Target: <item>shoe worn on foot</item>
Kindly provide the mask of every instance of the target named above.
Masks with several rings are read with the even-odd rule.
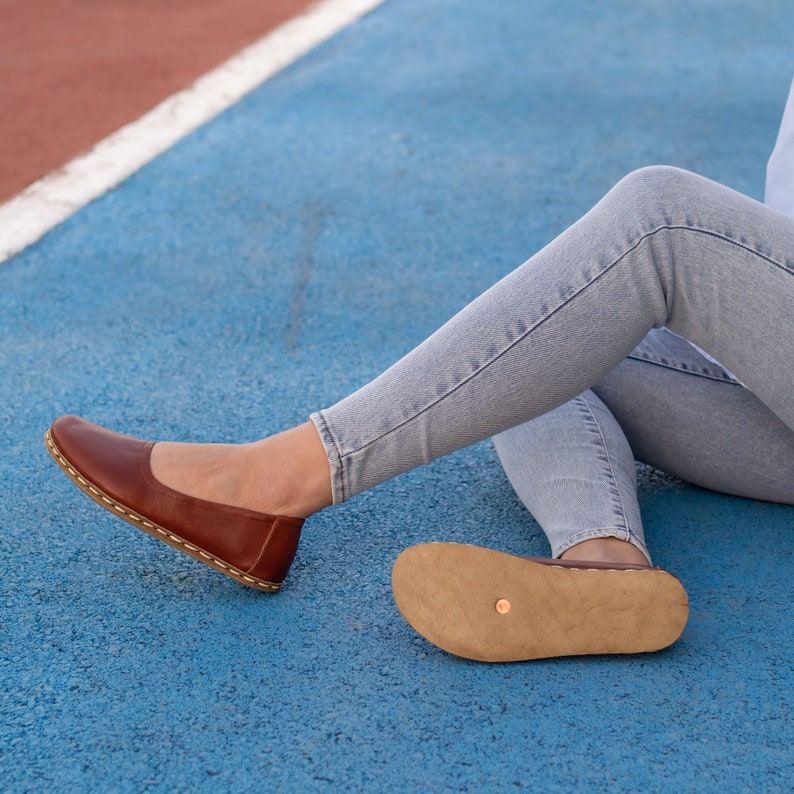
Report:
[[[564,656],[596,654],[624,654],[657,651],[673,643],[682,633],[688,617],[688,598],[681,584],[674,576],[658,568],[647,566],[526,558],[468,545],[449,543],[428,543],[408,548],[396,559],[391,580],[397,606],[408,623],[422,636],[445,651],[465,658],[488,662],[505,662]]]
[[[103,507],[142,530],[244,584],[265,591],[273,592],[279,590],[296,553],[303,519],[283,516],[276,516],[187,496],[160,483],[154,478],[150,466],[150,454],[154,444],[110,431],[77,417],[67,416],[58,419],[46,433],[45,442],[48,450],[58,464],[79,488]]]

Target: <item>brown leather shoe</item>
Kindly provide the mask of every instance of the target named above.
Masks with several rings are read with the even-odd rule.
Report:
[[[624,654],[657,651],[673,643],[682,633],[688,617],[688,598],[681,584],[674,576],[656,567],[520,557],[469,545],[450,543],[431,543],[411,547],[400,554],[393,567],[392,586],[397,606],[408,623],[421,635],[445,651],[465,658],[489,662],[519,661],[551,657],[594,654]]]
[[[295,556],[304,519],[271,515],[194,498],[164,486],[153,477],[150,466],[150,453],[154,444],[110,431],[77,417],[65,416],[56,420],[45,436],[45,443],[50,454],[76,485],[103,507],[142,530],[246,585],[268,592],[279,590]]]

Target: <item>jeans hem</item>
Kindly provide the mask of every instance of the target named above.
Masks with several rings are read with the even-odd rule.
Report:
[[[344,476],[338,446],[321,411],[313,413],[309,417],[317,430],[326,453],[330,469],[330,474],[332,494],[332,504],[336,505],[345,501],[345,493]]]

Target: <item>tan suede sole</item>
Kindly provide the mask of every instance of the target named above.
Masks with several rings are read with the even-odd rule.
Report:
[[[58,447],[48,429],[44,437],[46,448],[55,461],[77,487],[103,508],[148,534],[230,577],[240,583],[264,592],[276,592],[281,589],[282,583],[269,582],[252,576],[197,546],[183,539],[161,526],[153,522],[109,496],[94,484],[85,479],[69,462]]]
[[[565,568],[470,545],[446,543],[416,545],[402,552],[394,564],[392,582],[395,600],[402,615],[419,634],[449,653],[478,661],[504,662],[589,654],[627,654],[657,651],[674,643],[684,629],[688,615],[688,598],[680,582],[672,575],[658,568],[619,570]]]

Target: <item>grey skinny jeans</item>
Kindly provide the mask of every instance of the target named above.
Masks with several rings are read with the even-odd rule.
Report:
[[[585,393],[617,368],[654,328],[666,327],[705,350],[731,370],[785,428],[794,427],[794,220],[725,187],[688,172],[668,167],[649,167],[629,174],[577,223],[478,298],[388,370],[344,400],[311,416],[323,441],[331,467],[334,502],[339,503],[387,479],[467,445],[524,424]]]
[[[794,432],[725,369],[705,357],[687,341],[665,329],[653,329],[631,354],[592,388],[550,412],[497,435],[494,440],[501,462],[516,492],[544,530],[555,558],[581,541],[599,537],[615,537],[637,546],[649,560],[637,496],[635,458],[697,485],[737,496],[794,504]]]

